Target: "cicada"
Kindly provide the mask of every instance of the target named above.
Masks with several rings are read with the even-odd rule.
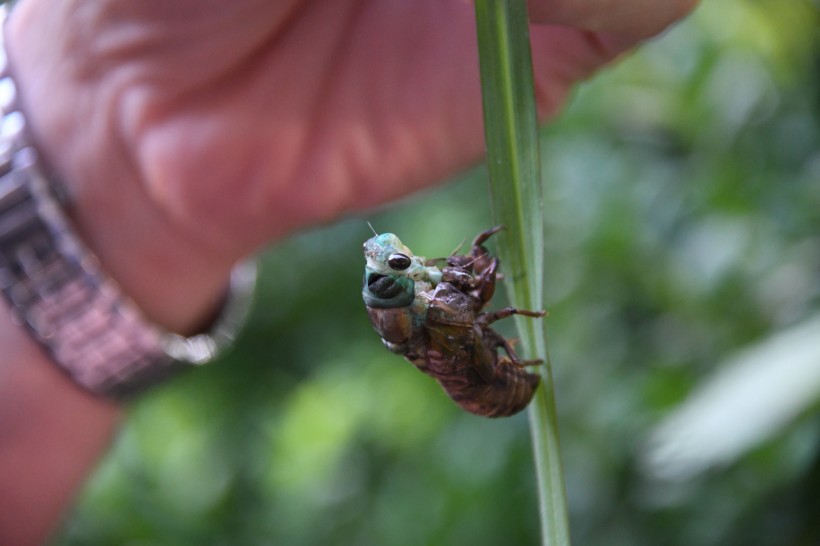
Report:
[[[415,255],[392,233],[377,234],[364,243],[365,267],[362,295],[373,326],[389,350],[403,356],[420,370],[436,379],[451,399],[468,412],[485,417],[501,417],[515,414],[527,406],[539,385],[539,375],[526,371],[525,366],[540,364],[542,360],[521,360],[510,341],[490,327],[496,321],[516,314],[542,318],[546,312],[523,310],[511,307],[489,312],[484,310],[494,295],[500,260],[490,254],[483,244],[504,226],[498,226],[481,233],[474,240],[469,254],[430,260]]]

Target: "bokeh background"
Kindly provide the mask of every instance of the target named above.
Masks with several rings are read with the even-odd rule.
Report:
[[[549,324],[574,543],[578,545],[784,546],[820,544],[820,63],[819,3],[806,0],[706,0],[695,16],[579,89],[569,108],[543,131],[543,165],[546,190]],[[360,302],[361,242],[369,236],[368,219],[381,231],[394,231],[418,254],[440,256],[492,223],[485,170],[480,167],[446,186],[371,214],[296,236],[267,252],[253,320],[235,351],[218,363],[178,378],[132,406],[122,430],[54,541],[57,546],[274,545],[530,545],[538,542],[537,508],[526,415],[496,422],[465,414],[453,406],[434,382],[382,347]]]

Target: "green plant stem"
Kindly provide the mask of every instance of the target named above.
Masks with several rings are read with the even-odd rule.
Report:
[[[513,306],[528,309],[542,309],[544,305],[544,217],[540,167],[539,143],[526,6],[526,0],[475,0],[485,127],[492,202],[496,221],[508,228],[499,234],[499,253],[503,261],[509,296]],[[528,358],[543,358],[545,362],[541,369],[542,383],[529,409],[538,489],[543,545],[562,546],[570,544],[569,528],[551,366],[547,350],[545,321],[517,316],[517,325],[524,352]]]

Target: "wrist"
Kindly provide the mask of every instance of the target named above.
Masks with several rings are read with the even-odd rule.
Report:
[[[73,154],[48,145],[56,140],[27,118],[38,107],[42,81],[25,75],[41,75],[36,70],[18,71],[12,45],[1,72],[4,94],[1,109],[0,156],[0,270],[1,288],[17,320],[74,382],[94,393],[117,398],[129,397],[187,365],[207,363],[233,338],[239,325],[244,321],[256,272],[251,263],[234,269],[227,295],[224,279],[231,264],[224,260],[225,270],[188,236],[165,218],[140,189],[139,171],[127,168],[130,149],[117,140],[107,149],[115,154],[98,153],[96,167],[82,161],[82,150],[100,136],[99,126],[88,119],[65,125],[75,136],[66,144]],[[64,86],[49,86],[59,96],[79,80],[67,78]],[[66,213],[65,201],[73,205],[74,225]],[[55,122],[55,117],[39,116],[42,127]],[[53,172],[69,172],[67,179],[59,180]],[[30,85],[28,95],[16,91]],[[69,198],[58,200],[56,193]]]
[[[44,159],[65,186],[70,198],[68,211],[80,236],[99,260],[103,269],[137,305],[149,319],[172,331],[185,334],[194,332],[211,318],[223,298],[234,259],[210,247],[189,229],[184,229],[163,212],[147,192],[135,154],[136,143],[127,140],[118,123],[126,115],[124,98],[117,82],[122,76],[101,70],[99,74],[81,73],[71,60],[90,44],[79,44],[80,37],[69,30],[70,25],[81,26],[81,22],[57,5],[30,0],[20,4],[10,19],[6,34],[8,52],[17,82],[20,101],[27,116],[31,134]]]
[[[65,510],[111,439],[121,414],[117,406],[74,387],[69,380],[47,361],[47,357],[16,323],[12,322],[4,306],[0,303],[0,346],[3,352],[0,361],[0,499],[0,544],[44,544]]]

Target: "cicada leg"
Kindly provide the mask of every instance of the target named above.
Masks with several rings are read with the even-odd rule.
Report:
[[[483,313],[477,318],[477,322],[480,322],[484,325],[488,325],[500,320],[517,314],[518,315],[539,318],[546,316],[547,312],[545,311],[537,311],[525,310],[512,307],[508,307],[492,312]]]
[[[492,298],[494,294],[496,285],[496,281],[498,277],[497,270],[499,263],[498,258],[493,258],[488,265],[488,266],[479,272],[477,278],[477,288],[474,294],[483,304],[487,304]]]
[[[489,252],[483,245],[490,237],[501,230],[505,229],[505,225],[499,225],[478,234],[473,240],[470,255],[473,261],[473,269],[478,275],[489,267],[491,259]]]
[[[511,316],[516,314],[536,318],[540,318],[546,315],[546,311],[534,311],[518,309],[513,307],[509,307],[493,312],[483,313],[477,317],[476,323],[480,325],[486,338],[489,338],[494,345],[504,349],[512,363],[519,367],[543,364],[543,360],[539,359],[527,360],[521,360],[514,348],[512,342],[490,328],[489,325],[497,321]]]
[[[506,228],[504,224],[496,226],[478,234],[473,241],[472,245],[473,249],[478,248],[483,248],[483,243],[496,233]]]
[[[499,334],[499,337],[501,341],[498,346],[504,349],[508,356],[510,361],[515,365],[519,367],[536,366],[544,363],[543,359],[533,359],[521,360],[515,348],[516,343],[520,340],[516,339],[509,339],[505,338]]]
[[[544,363],[542,359],[536,359],[522,360],[514,348],[512,340],[507,339],[497,332],[488,328],[484,330],[484,336],[490,343],[493,349],[503,348],[508,356],[507,362],[517,367],[536,366]]]
[[[477,259],[490,254],[482,245],[487,239],[495,233],[503,229],[506,226],[500,225],[494,227],[479,234],[473,241],[470,255],[458,255],[458,253],[464,245],[465,240],[462,240],[450,254],[445,258],[440,257],[427,259],[423,264],[428,266],[435,265],[443,261],[447,262],[449,266],[462,267],[472,271],[474,270],[473,265]]]

